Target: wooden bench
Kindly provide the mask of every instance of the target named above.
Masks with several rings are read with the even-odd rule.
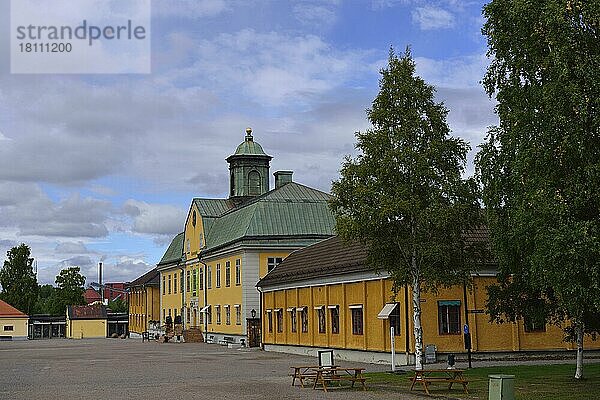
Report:
[[[327,392],[327,382],[338,382],[347,381],[351,382],[351,388],[357,382],[361,383],[363,390],[367,390],[365,383],[366,379],[363,374],[366,368],[343,367],[335,366],[333,367],[325,367],[311,368],[316,372],[316,376],[314,379],[313,389],[316,389],[318,384],[320,384],[325,392]]]
[[[317,372],[313,370],[320,367],[319,366],[311,365],[302,365],[298,366],[293,366],[289,367],[294,371],[289,375],[293,377],[292,382],[292,386],[295,386],[296,379],[298,379],[301,387],[304,387],[304,380],[307,379],[314,380],[317,376]]]
[[[412,382],[410,390],[413,390],[417,382],[421,383],[426,393],[430,394],[428,387],[431,383],[438,382],[448,383],[448,390],[450,390],[454,383],[459,383],[463,386],[464,392],[468,394],[467,385],[468,381],[464,376],[465,370],[459,369],[423,369],[421,370],[413,370],[414,375],[408,379]]]

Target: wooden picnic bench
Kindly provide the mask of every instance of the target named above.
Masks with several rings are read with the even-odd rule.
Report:
[[[319,366],[311,365],[300,365],[298,366],[293,366],[289,367],[294,371],[289,375],[293,377],[292,382],[292,386],[295,386],[296,379],[298,379],[301,387],[304,387],[304,380],[309,379],[314,380],[318,374],[313,370],[320,367]]]
[[[366,387],[365,383],[366,379],[363,374],[365,368],[344,367],[334,366],[332,367],[321,367],[311,368],[316,374],[314,380],[313,389],[317,389],[317,385],[322,385],[323,390],[327,393],[327,382],[335,382],[350,381],[353,388],[356,382],[361,382],[364,391]]]
[[[462,384],[465,393],[469,394],[467,388],[468,381],[464,376],[465,370],[459,369],[422,369],[420,370],[414,370],[414,375],[409,378],[412,382],[410,390],[413,390],[417,381],[421,383],[426,393],[430,394],[428,387],[432,382],[441,382],[448,383],[448,389],[449,391],[454,383],[458,383]]]

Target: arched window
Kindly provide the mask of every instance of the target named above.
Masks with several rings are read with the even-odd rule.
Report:
[[[261,190],[260,174],[256,171],[252,171],[248,174],[249,190],[249,195],[260,195],[261,191],[260,188]]]
[[[235,175],[233,171],[231,171],[230,174],[230,196],[235,196]]]

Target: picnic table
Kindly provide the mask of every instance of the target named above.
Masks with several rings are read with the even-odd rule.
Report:
[[[429,394],[428,386],[434,382],[441,382],[448,383],[448,389],[449,391],[454,383],[458,383],[462,384],[465,393],[468,393],[467,387],[468,381],[464,376],[465,369],[424,369],[418,370],[414,370],[414,376],[409,379],[413,382],[410,389],[412,391],[418,381],[421,383],[426,393]]]
[[[361,382],[364,391],[366,388],[365,381],[366,379],[363,374],[366,368],[345,367],[333,366],[331,367],[320,367],[312,368],[310,369],[316,373],[314,380],[313,389],[316,389],[318,384],[322,385],[323,390],[327,393],[327,382],[338,381],[336,382],[348,381],[352,382],[350,387],[354,387],[355,382]]]
[[[304,387],[304,380],[307,379],[315,380],[318,374],[314,370],[321,367],[317,365],[300,365],[298,366],[293,366],[289,367],[294,370],[290,375],[293,377],[292,382],[292,386],[295,386],[296,379],[298,379],[300,383],[301,387]],[[332,366],[326,368],[336,367],[338,366]]]

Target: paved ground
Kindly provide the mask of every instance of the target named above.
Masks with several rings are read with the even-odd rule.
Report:
[[[290,365],[315,364],[315,358],[253,350],[228,349],[222,346],[211,344],[146,343],[133,339],[122,340],[116,339],[77,340],[55,339],[47,340],[12,342],[0,342],[0,400],[41,399],[163,399],[167,400],[186,399],[324,399],[366,400],[373,399],[424,399],[418,392],[415,396],[375,387],[367,391],[346,388],[336,389],[328,393],[308,388],[291,387],[291,379],[288,375]],[[363,366],[370,372],[387,370],[389,366],[340,362],[342,366]],[[483,362],[474,362],[474,367],[530,362]],[[457,367],[466,367],[466,363],[458,362]],[[544,359],[532,363],[548,363]]]
[[[56,339],[16,342],[0,342],[0,399],[151,399],[278,399],[282,398],[315,399],[399,399],[398,394],[342,388],[326,394],[321,391],[291,387],[291,378],[287,376],[290,365],[316,363],[314,358],[252,350],[228,349],[222,346],[211,344],[145,343],[132,339],[123,340],[113,339],[79,340]],[[363,365],[370,371],[385,370],[385,366]],[[360,366],[356,362],[345,365]]]

